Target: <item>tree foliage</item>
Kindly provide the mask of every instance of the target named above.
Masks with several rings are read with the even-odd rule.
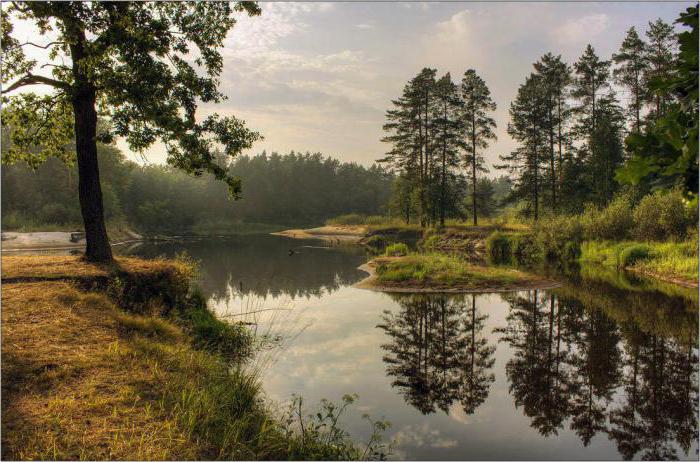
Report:
[[[644,132],[632,134],[624,141],[632,156],[617,173],[617,179],[621,182],[648,188],[666,188],[676,185],[681,185],[689,196],[696,196],[698,188],[698,9],[697,5],[683,12],[677,22],[689,28],[678,35],[679,55],[671,68],[665,68],[657,63],[653,69],[657,69],[649,81],[649,86],[657,97],[659,108],[665,108],[663,114],[648,124]],[[657,55],[664,55],[657,50]]]

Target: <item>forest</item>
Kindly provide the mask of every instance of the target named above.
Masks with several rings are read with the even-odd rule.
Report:
[[[345,213],[376,215],[381,213],[390,194],[391,176],[379,167],[364,167],[355,163],[343,163],[317,153],[262,154],[238,157],[228,167],[231,174],[241,179],[245,186],[240,200],[232,201],[225,184],[208,174],[198,177],[190,176],[171,167],[158,165],[140,165],[126,159],[115,146],[101,144],[98,149],[106,217],[109,223],[123,223],[139,231],[149,233],[208,233],[227,234],[261,224],[274,228],[320,224],[328,218]],[[4,230],[79,227],[81,220],[76,188],[77,176],[76,166],[65,164],[57,159],[49,159],[35,170],[24,164],[5,166],[2,170],[2,217]]]
[[[618,194],[626,194],[636,202],[653,190],[678,188],[697,207],[698,170],[697,149],[698,108],[697,103],[697,10],[691,9],[681,15],[678,22],[692,29],[677,34],[673,26],[660,19],[649,22],[648,30],[642,36],[631,26],[617,50],[611,57],[601,57],[589,43],[575,63],[565,63],[558,54],[548,52],[532,65],[532,72],[526,76],[509,108],[510,119],[506,132],[519,144],[513,152],[501,154],[493,169],[505,171],[514,184],[506,201],[515,207],[521,217],[537,220],[543,215],[579,213],[585,204],[603,208]],[[393,214],[423,225],[444,225],[446,217],[459,216],[457,205],[465,188],[469,190],[473,225],[481,215],[479,181],[489,169],[482,154],[495,138],[496,122],[492,116],[496,106],[485,80],[473,69],[468,69],[457,83],[449,73],[440,77],[436,69],[425,68],[406,84],[402,93],[386,113],[385,140],[390,148],[384,157],[378,160],[397,175],[391,201]]]
[[[240,178],[244,187],[240,200],[232,200],[225,185],[209,173],[196,178],[165,165],[141,165],[128,159],[113,145],[99,144],[98,149],[105,214],[109,226],[124,225],[143,233],[216,234],[280,229],[293,226],[316,226],[333,217],[350,214],[373,216],[390,213],[394,203],[390,201],[394,177],[380,165],[365,167],[353,162],[342,162],[318,153],[262,154],[235,158],[228,167],[230,174]],[[7,231],[29,231],[54,229],[81,228],[81,219],[76,187],[78,175],[76,166],[50,157],[34,169],[24,162],[4,166],[1,173],[3,186],[2,205],[3,229]],[[482,214],[489,216],[496,212],[502,199],[509,193],[510,185],[504,176],[494,179],[483,177],[478,184]],[[467,215],[466,195],[462,195],[452,216]]]

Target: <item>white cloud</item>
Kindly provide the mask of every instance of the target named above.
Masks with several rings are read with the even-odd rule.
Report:
[[[552,31],[552,39],[573,43],[585,41],[598,35],[605,31],[611,23],[610,18],[607,14],[599,13],[568,20],[563,24]]]
[[[471,11],[467,9],[458,12],[452,15],[448,20],[437,23],[436,27],[441,39],[458,40],[466,38],[471,30],[470,25],[471,17],[472,19]]]
[[[456,447],[458,443],[457,440],[445,438],[440,436],[440,431],[434,428],[430,428],[429,424],[425,423],[419,426],[409,425],[405,426],[394,435],[394,440],[397,446],[404,446],[440,448],[451,448]]]
[[[331,3],[323,2],[301,3],[273,3],[261,3],[262,15],[253,17],[241,16],[233,30],[226,39],[225,48],[241,53],[252,54],[268,49],[279,43],[281,39],[296,33],[304,32],[308,27],[308,23],[302,18],[315,13],[325,13],[331,11],[335,6]]]

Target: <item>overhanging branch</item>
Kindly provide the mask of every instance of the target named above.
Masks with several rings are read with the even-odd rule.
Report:
[[[8,87],[2,89],[2,94],[8,93],[21,87],[31,85],[42,84],[65,90],[71,89],[68,83],[47,77],[36,75],[29,73],[13,83]]]

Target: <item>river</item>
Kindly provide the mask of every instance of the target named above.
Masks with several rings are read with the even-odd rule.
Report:
[[[361,415],[387,419],[392,425],[385,435],[394,441],[394,458],[431,460],[470,459],[698,459],[698,292],[612,272],[584,270],[569,276],[561,289],[457,296],[394,295],[352,288],[353,284],[367,276],[356,268],[368,259],[361,247],[327,247],[318,241],[302,241],[256,234],[221,240],[139,245],[127,252],[145,257],[174,256],[184,251],[200,263],[199,284],[213,309],[222,317],[256,323],[257,334],[275,340],[275,347],[261,352],[256,362],[267,396],[279,403],[288,402],[292,394],[302,395],[310,413],[322,398],[338,401],[344,393],[360,395],[342,422],[354,438],[361,441],[369,436],[369,424]]]

